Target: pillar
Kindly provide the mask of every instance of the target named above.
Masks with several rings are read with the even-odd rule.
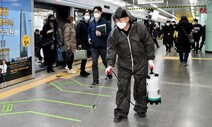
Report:
[[[205,44],[206,42],[205,47],[205,52],[210,53],[212,53],[212,0],[208,0],[207,10],[207,14],[206,27],[206,39]]]

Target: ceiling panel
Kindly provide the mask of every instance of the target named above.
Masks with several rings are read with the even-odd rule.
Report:
[[[171,14],[175,15],[177,17],[185,16],[190,17],[192,17],[191,9],[190,7],[184,8],[170,8],[168,7],[179,6],[189,6],[191,5],[189,1],[191,0],[164,0],[164,3],[157,4],[153,4],[156,5],[159,7],[166,7],[168,8],[164,8],[162,9],[170,13]],[[139,0],[121,0],[131,4],[131,6],[134,5],[141,7],[141,8],[146,7],[144,8],[153,7],[149,4],[143,4],[138,5],[137,2]],[[208,0],[194,0],[194,5],[206,5],[207,1]],[[159,13],[167,17],[171,18],[171,16],[166,14],[162,12]],[[199,8],[200,7],[196,7],[194,8],[195,12],[198,12]]]

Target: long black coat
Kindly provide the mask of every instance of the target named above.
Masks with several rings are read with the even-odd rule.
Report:
[[[163,44],[172,44],[173,40],[173,35],[174,31],[173,26],[169,25],[171,26],[167,26],[165,25],[162,30],[162,31],[164,35],[163,40]]]
[[[193,28],[192,24],[187,22],[181,22],[183,23],[179,23],[176,27],[177,32],[178,30],[178,35],[177,48],[177,52],[182,53],[189,53],[191,49],[191,44],[189,42],[188,36],[187,36],[190,32],[191,34],[191,31]],[[185,32],[183,30],[184,28]],[[187,35],[185,33],[186,31]]]
[[[51,65],[54,61],[55,63],[55,58],[56,46],[57,42],[56,41],[58,40],[54,39],[54,46],[53,50],[51,46],[53,45],[44,46],[43,48],[44,58],[44,63],[47,65]],[[55,38],[56,37],[56,33],[57,27],[54,27],[54,33],[47,34],[47,31],[52,29],[50,25],[46,24],[43,26],[42,32],[43,31],[42,35],[42,39],[44,40],[48,40],[48,38],[53,38],[53,37]],[[43,41],[42,43],[44,43]]]

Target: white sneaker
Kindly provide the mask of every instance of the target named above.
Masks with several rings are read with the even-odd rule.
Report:
[[[65,68],[68,72],[69,70],[68,66],[67,65]]]
[[[72,69],[67,71],[69,72],[67,73],[74,74],[77,72]]]

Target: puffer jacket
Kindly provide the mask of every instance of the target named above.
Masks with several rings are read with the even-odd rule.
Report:
[[[67,50],[69,47],[71,50],[76,49],[76,38],[75,40],[76,33],[75,29],[68,23],[65,23],[64,28],[63,26],[64,34],[64,41],[65,49]]]
[[[146,27],[143,25],[139,23],[135,22],[136,23],[133,23],[130,31],[128,35],[128,36],[122,32],[117,27],[112,30],[108,38],[107,45],[108,43],[107,50],[107,64],[113,67],[115,66],[116,56],[117,53],[118,57],[118,61],[117,66],[128,70],[132,72],[140,71],[144,71],[142,72],[145,76],[148,72],[147,70],[148,60],[154,60],[155,56],[154,48],[154,44],[153,40]]]

